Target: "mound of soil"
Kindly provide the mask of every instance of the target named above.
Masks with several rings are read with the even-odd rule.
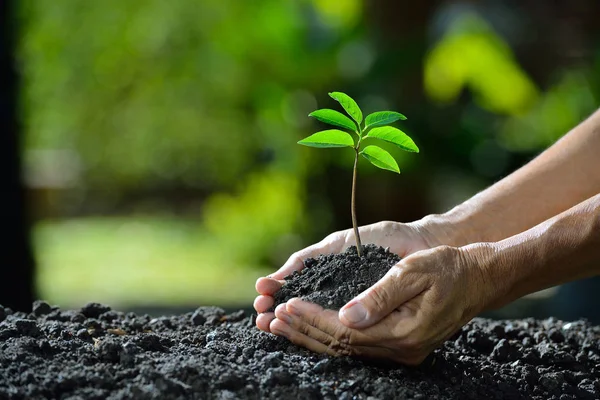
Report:
[[[566,323],[553,319],[543,320],[497,321],[474,319],[434,354],[435,363],[416,368],[378,365],[349,358],[330,358],[296,347],[285,340],[257,330],[251,317],[245,317],[243,311],[227,314],[221,309],[213,307],[200,308],[192,313],[156,318],[111,310],[108,306],[92,303],[78,310],[61,310],[42,302],[35,302],[31,313],[15,313],[0,306],[0,399],[264,399],[481,399],[600,399],[600,328],[581,321]]]
[[[285,284],[274,296],[275,304],[272,310],[278,305],[296,297],[318,304],[326,308],[338,310],[354,297],[373,285],[387,273],[390,268],[401,260],[399,256],[386,249],[372,244],[364,245],[362,258],[358,256],[356,246],[351,246],[344,252],[339,254],[321,255],[315,259],[311,258],[304,261],[305,267],[300,271],[296,271],[285,278]]]

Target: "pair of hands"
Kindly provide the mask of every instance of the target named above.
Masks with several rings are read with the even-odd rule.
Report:
[[[422,223],[403,224],[392,222],[381,222],[360,228],[363,243],[377,243],[404,258],[379,281],[336,312],[296,298],[277,306],[274,312],[265,312],[273,306],[273,295],[284,283],[283,279],[294,271],[303,269],[303,260],[323,254],[338,253],[355,244],[353,231],[349,230],[333,233],[320,242],[296,253],[274,274],[257,280],[256,289],[260,294],[253,304],[258,314],[256,325],[261,330],[285,337],[294,343],[316,352],[337,356],[344,355],[384,359],[410,365],[420,364],[429,354],[481,311],[489,302],[493,287],[480,264],[476,252],[468,251],[471,246],[455,247],[444,245],[450,241],[442,234]]]

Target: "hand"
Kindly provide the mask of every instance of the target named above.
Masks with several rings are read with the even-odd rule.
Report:
[[[287,261],[279,270],[267,277],[259,278],[256,283],[256,289],[260,295],[254,300],[254,307],[259,314],[256,321],[257,328],[269,332],[269,325],[275,317],[274,312],[265,312],[275,304],[272,295],[283,286],[283,279],[294,271],[301,270],[304,266],[303,261],[308,258],[315,258],[321,254],[340,253],[350,246],[355,245],[355,239],[353,229],[336,232],[328,236],[320,242],[295,253]],[[417,251],[434,247],[444,244],[451,244],[453,239],[435,224],[418,221],[413,223],[405,224],[394,222],[384,221],[359,228],[363,243],[375,243],[383,247],[389,247],[392,252],[404,257]]]
[[[345,355],[384,359],[411,365],[418,365],[437,347],[491,303],[500,293],[494,293],[497,286],[487,278],[480,258],[485,256],[485,245],[474,245],[461,248],[442,246],[418,252],[405,258],[391,269],[380,281],[344,306],[339,312],[325,309],[315,304],[304,302],[296,298],[278,306],[275,310],[276,318],[270,321],[269,330],[274,334],[286,337],[292,342],[316,352],[329,354],[334,356]]]

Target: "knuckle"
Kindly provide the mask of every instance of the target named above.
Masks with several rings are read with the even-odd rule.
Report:
[[[446,245],[442,245],[437,248],[438,252],[439,251],[443,258],[452,258],[459,253],[456,251],[459,250],[455,247]]]
[[[385,232],[387,236],[391,236],[390,235],[397,227],[397,223],[392,221],[386,220],[384,221],[380,221],[377,228],[378,228]]]
[[[330,349],[334,352],[336,356],[350,356],[354,354],[353,348],[350,346],[343,344],[338,341],[333,341],[329,346]]]
[[[346,231],[341,231],[337,233],[343,238],[344,244],[346,246],[350,245],[350,244],[355,242],[355,240],[353,232],[350,230],[344,230]]]
[[[299,324],[299,326],[295,327],[297,331],[307,336],[310,336],[310,329],[308,325],[304,324]]]
[[[299,262],[303,262],[303,253],[300,251],[298,251],[294,253],[293,254],[291,257],[292,260],[297,263]]]
[[[348,356],[354,354],[354,349],[351,344],[352,340],[350,331],[346,329],[336,329],[331,337],[331,341],[328,346],[336,355],[341,356]]]
[[[355,336],[351,330],[347,329],[337,329],[334,336],[339,343],[344,346],[352,346],[355,342]]]
[[[309,314],[304,317],[308,325],[318,328],[321,326],[321,318],[319,314]]]
[[[385,309],[390,299],[390,295],[388,289],[384,286],[378,285],[373,287],[369,290],[368,295],[377,310]]]

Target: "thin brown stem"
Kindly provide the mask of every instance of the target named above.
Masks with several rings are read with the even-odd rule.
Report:
[[[351,211],[353,227],[355,235],[358,256],[361,257],[362,255],[362,246],[358,228],[356,214],[355,203],[357,174],[357,170],[358,162],[359,152],[358,148],[355,148],[355,159],[353,171],[352,189],[351,200]]]

